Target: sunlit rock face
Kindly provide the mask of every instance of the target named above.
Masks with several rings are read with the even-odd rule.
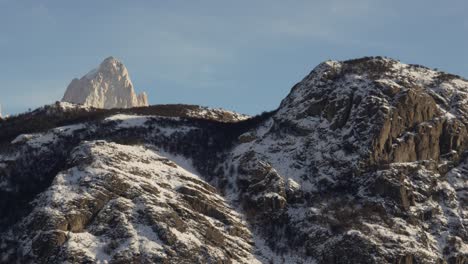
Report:
[[[91,71],[80,79],[73,79],[66,91],[62,101],[89,106],[97,108],[103,108],[107,109],[114,108],[126,108],[148,106],[148,101],[146,93],[136,94],[128,72],[124,64],[113,57],[109,57],[102,62],[99,67]]]

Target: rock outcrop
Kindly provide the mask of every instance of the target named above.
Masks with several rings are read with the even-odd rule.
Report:
[[[446,263],[462,263],[468,256],[468,236],[466,224],[468,213],[466,204],[468,175],[466,171],[468,138],[467,129],[468,82],[460,77],[439,72],[415,65],[406,65],[394,60],[382,58],[365,58],[343,62],[328,61],[321,64],[292,89],[291,93],[283,100],[278,110],[255,129],[238,137],[239,144],[233,149],[227,162],[235,168],[228,178],[234,178],[238,186],[239,198],[251,221],[257,224],[259,233],[269,241],[269,245],[279,252],[290,252],[294,249],[320,263]],[[300,188],[287,188],[292,185]]]
[[[158,153],[157,149],[123,145],[101,141],[83,142],[73,150],[67,162],[67,169],[57,174],[48,190],[39,195],[34,209],[20,224],[17,231],[22,233],[21,238],[24,243],[19,243],[15,254],[4,255],[2,261],[15,261],[13,256],[30,254],[35,257],[30,261],[45,263],[55,262],[86,263],[106,260],[116,263],[181,263],[189,261],[196,263],[223,262],[253,263],[256,259],[252,253],[252,235],[236,214],[217,193],[216,189],[207,184],[200,178]]]
[[[108,57],[102,62],[99,67],[91,71],[80,79],[73,79],[66,91],[62,101],[77,104],[98,108],[103,108],[107,109],[114,108],[126,108],[148,106],[148,101],[146,93],[136,94],[127,70],[123,63],[112,57]]]

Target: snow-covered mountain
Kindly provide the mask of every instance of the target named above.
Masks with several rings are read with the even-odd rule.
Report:
[[[0,263],[368,263],[466,263],[468,259],[468,82],[461,77],[380,57],[339,62],[329,61],[322,63],[293,88],[275,111],[248,118],[226,111],[189,106],[175,105],[113,110],[89,108],[61,103],[0,122]]]
[[[108,57],[95,69],[94,69],[80,79],[73,79],[67,88],[62,101],[76,104],[80,104],[97,108],[103,108],[107,109],[114,108],[126,108],[148,106],[148,101],[146,93],[136,94],[127,70],[123,63],[112,57]]]

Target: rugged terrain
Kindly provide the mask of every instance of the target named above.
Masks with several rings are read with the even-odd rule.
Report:
[[[376,57],[339,62],[329,61],[322,63],[294,87],[276,110],[250,118],[230,112],[193,106],[175,105],[106,110],[61,103],[45,107],[30,113],[0,121],[0,262],[8,263],[350,263],[466,263],[468,259],[468,147],[468,81],[460,77],[415,65],[407,65],[391,59]]]
[[[92,70],[80,79],[73,79],[67,88],[62,101],[76,104],[80,104],[91,107],[108,109],[113,108],[126,108],[148,106],[148,99],[146,93],[136,94],[127,69],[123,63],[113,57],[108,57],[95,69]]]

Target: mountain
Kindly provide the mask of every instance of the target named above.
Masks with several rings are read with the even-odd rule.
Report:
[[[238,117],[235,113],[183,105],[156,106],[128,109],[98,109],[60,103],[0,122],[0,263],[9,263],[351,263],[466,263],[468,259],[468,81],[458,76],[381,57],[368,57],[347,61],[327,61],[319,65],[293,88],[277,109],[252,118]]]
[[[103,108],[107,109],[114,108],[126,108],[148,106],[148,101],[146,93],[136,94],[127,70],[123,63],[112,57],[108,57],[95,69],[91,71],[80,79],[73,79],[67,88],[62,101],[76,104],[80,104],[97,108]]]

